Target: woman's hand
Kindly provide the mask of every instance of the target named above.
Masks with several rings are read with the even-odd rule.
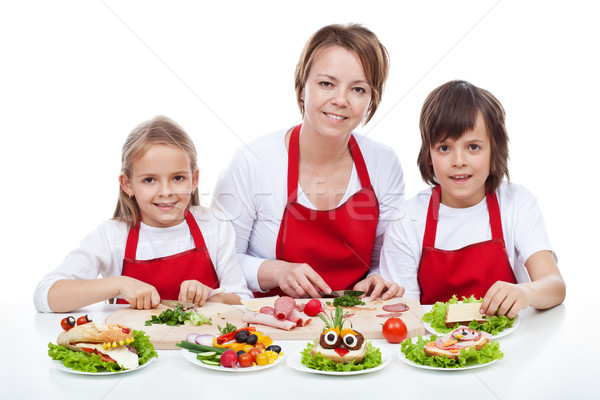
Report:
[[[187,280],[181,283],[179,296],[178,300],[182,302],[186,302],[195,304],[197,306],[201,306],[207,301],[209,293],[213,290],[209,287],[196,280]]]
[[[320,275],[314,271],[314,269],[305,263],[293,263],[283,262],[284,264],[277,269],[277,282],[280,289],[290,296],[296,298],[305,297],[318,298],[323,297],[317,292],[319,291],[327,293],[331,293],[331,289],[326,283]]]
[[[505,315],[509,318],[514,318],[519,312],[530,304],[531,300],[531,294],[529,288],[522,284],[514,284],[502,281],[496,281],[490,288],[484,297],[480,311],[480,313],[490,316],[495,314],[500,315]]]
[[[121,297],[129,303],[132,308],[143,309],[148,309],[157,307],[159,305],[160,299],[158,292],[154,286],[133,278],[125,276],[121,276],[121,282],[120,280],[119,290]]]
[[[404,293],[405,289],[397,284],[397,283],[386,281],[378,274],[373,274],[356,284],[353,289],[354,290],[364,291],[366,296],[370,294],[370,300],[374,301],[380,294],[383,301],[395,297],[401,297]]]

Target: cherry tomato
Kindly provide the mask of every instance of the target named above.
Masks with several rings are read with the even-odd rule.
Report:
[[[264,352],[257,355],[256,362],[259,366],[263,366],[268,364],[269,362],[269,356],[265,353],[267,352]]]
[[[252,356],[254,362],[256,362],[256,360],[257,356],[263,351],[259,348],[254,348],[247,353]]]
[[[407,328],[404,322],[399,318],[392,317],[388,319],[384,324],[382,330],[383,335],[386,340],[391,343],[399,343],[405,340],[407,336]]]
[[[243,353],[245,354],[241,354],[238,358],[238,362],[239,364],[242,368],[251,367],[253,363],[253,356],[248,353]]]
[[[254,346],[254,348],[256,348],[261,349],[261,350],[266,348],[265,344],[261,342],[257,342]]]
[[[84,315],[86,316],[82,316],[77,319],[77,325],[82,325],[93,321],[90,319],[89,319],[88,315]]]
[[[61,321],[61,325],[64,330],[67,331],[74,327],[76,322],[73,316],[68,316]]]

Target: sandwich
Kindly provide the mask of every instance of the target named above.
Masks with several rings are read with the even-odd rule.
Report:
[[[97,372],[101,370],[116,372],[134,369],[143,364],[153,357],[157,356],[153,346],[143,332],[134,330],[119,324],[96,324],[91,321],[80,325],[74,326],[59,334],[55,345],[49,344],[49,356],[56,360],[62,360],[65,366],[78,370],[89,372]]]
[[[448,328],[454,328],[458,324],[467,326],[474,320],[480,324],[486,322],[486,316],[480,313],[481,303],[460,303],[456,304],[448,304],[445,320],[445,326]]]
[[[478,351],[488,344],[489,341],[488,334],[477,331],[462,325],[456,329],[438,339],[426,343],[423,350],[428,356],[434,356],[441,357],[445,356],[449,359],[454,359],[458,357],[461,350],[468,350],[472,348]]]
[[[337,307],[335,315],[331,317],[331,322],[324,317],[322,313],[318,315],[325,323],[325,327],[318,340],[313,347],[311,351],[312,356],[319,354],[328,359],[336,363],[341,363],[345,364],[354,361],[356,364],[362,361],[367,351],[368,344],[361,333],[352,329],[343,328],[344,316],[341,307]]]

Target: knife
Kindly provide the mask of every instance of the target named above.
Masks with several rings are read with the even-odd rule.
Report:
[[[177,307],[178,305],[182,305],[181,306],[184,311],[190,309],[197,307],[194,303],[184,302],[176,300],[161,300],[160,303],[168,307],[173,308]],[[218,288],[213,290],[209,293],[209,294],[207,298],[208,299],[214,295],[224,292],[224,288]]]
[[[323,297],[321,298],[333,298],[345,296],[359,297],[365,294],[365,292],[363,291],[349,290],[338,290],[336,291],[332,291],[331,293],[327,293],[319,291],[318,293]]]

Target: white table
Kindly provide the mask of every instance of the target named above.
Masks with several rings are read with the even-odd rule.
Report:
[[[598,311],[600,303],[584,305],[570,303],[542,312],[531,309],[521,311],[521,324],[514,333],[499,339],[504,358],[492,365],[477,369],[458,371],[435,371],[419,369],[405,364],[399,359],[400,345],[392,345],[383,340],[375,340],[374,345],[387,347],[393,354],[392,363],[382,370],[368,374],[338,377],[298,372],[284,363],[262,371],[239,373],[212,371],[192,364],[184,359],[178,350],[160,350],[158,359],[146,368],[128,373],[109,376],[89,376],[67,373],[56,369],[47,354],[47,342],[54,342],[60,330],[60,321],[66,314],[37,314],[32,305],[0,304],[2,318],[0,333],[0,399],[174,399],[178,398],[211,399],[338,399],[349,396],[353,399],[521,399],[600,399],[598,384],[600,377],[598,334]],[[102,321],[110,313],[123,306],[97,304],[69,314],[76,315],[89,314],[95,321]],[[287,353],[301,351],[306,341],[277,341]],[[595,320],[591,325],[586,325],[591,315]]]

